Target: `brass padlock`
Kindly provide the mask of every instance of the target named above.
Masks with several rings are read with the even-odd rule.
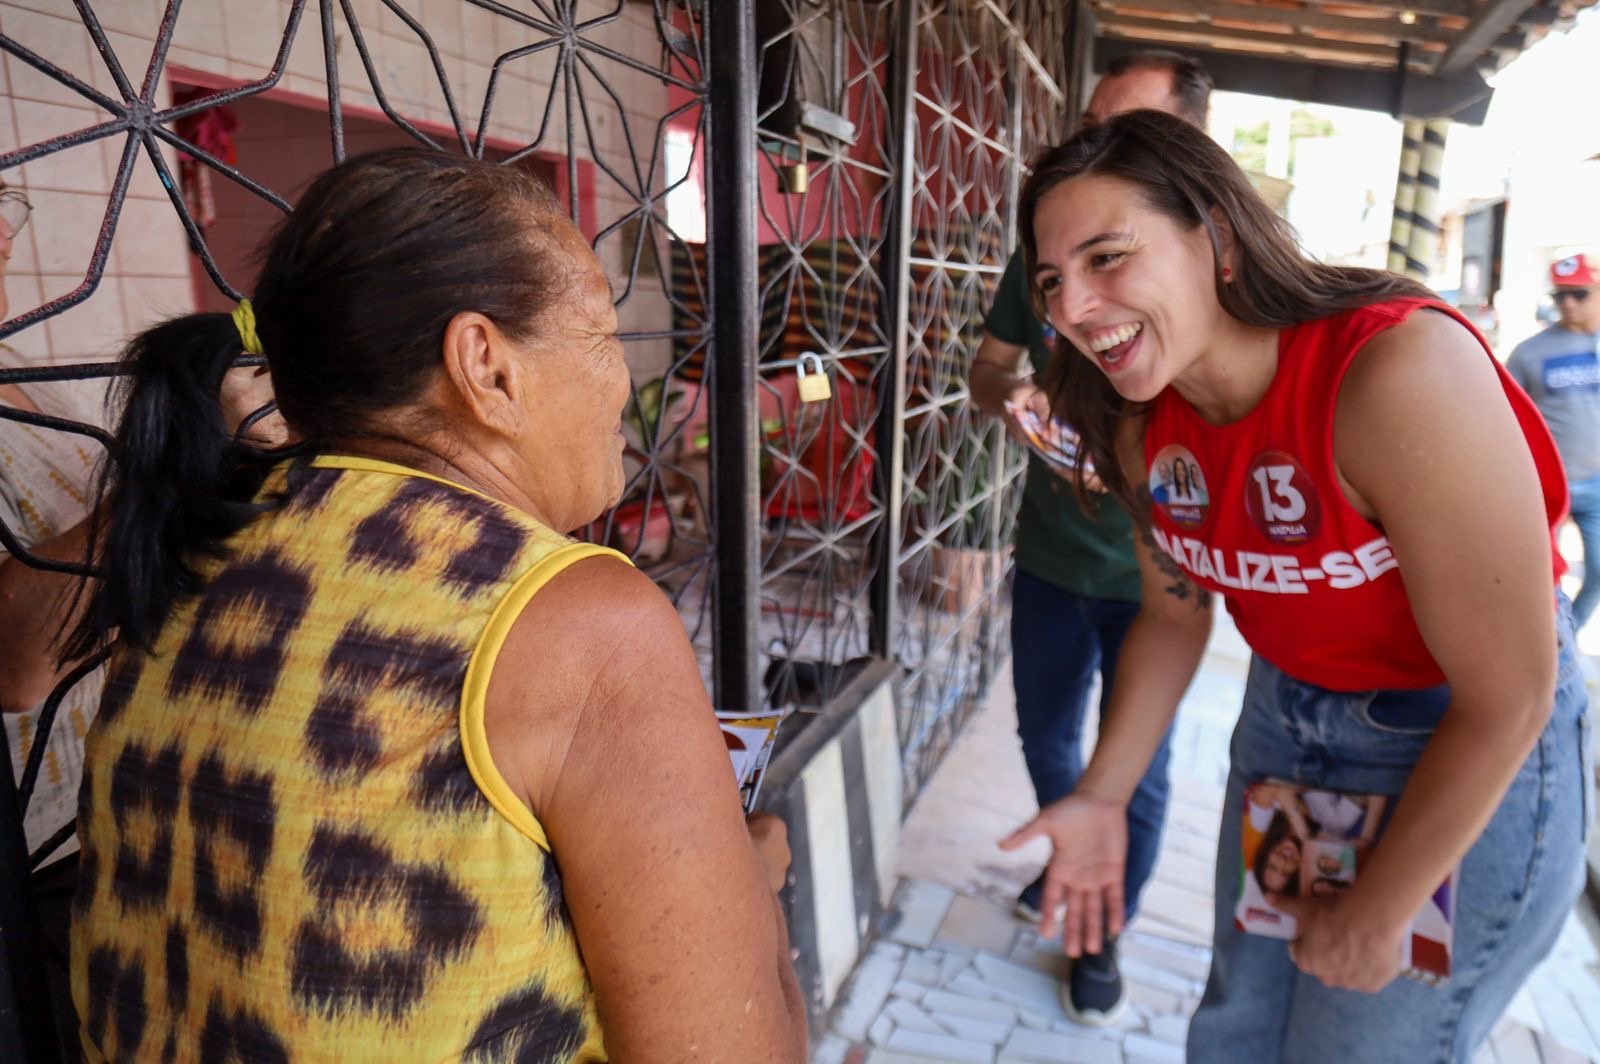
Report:
[[[825,401],[832,397],[831,379],[820,355],[812,351],[800,356],[797,366],[797,389],[799,398],[803,404]]]
[[[782,165],[779,169],[779,194],[792,195],[807,193],[809,174],[807,161]]]

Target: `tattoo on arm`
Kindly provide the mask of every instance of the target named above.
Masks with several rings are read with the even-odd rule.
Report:
[[[1150,552],[1159,571],[1172,581],[1164,592],[1181,600],[1193,599],[1197,610],[1207,608],[1211,601],[1211,593],[1197,587],[1187,574],[1155,539],[1153,528],[1153,499],[1147,484],[1139,486],[1136,492],[1137,508],[1133,516],[1141,539]]]

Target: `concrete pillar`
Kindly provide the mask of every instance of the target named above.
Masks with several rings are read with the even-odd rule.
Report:
[[[1416,177],[1419,165],[1424,123],[1415,121],[1404,122],[1402,149],[1396,189],[1387,268],[1395,273],[1405,273],[1412,225],[1412,213],[1415,201]]]
[[[1426,282],[1436,257],[1440,231],[1440,184],[1448,126],[1448,120],[1431,120],[1424,125],[1421,149],[1417,172],[1405,272],[1418,280]]]

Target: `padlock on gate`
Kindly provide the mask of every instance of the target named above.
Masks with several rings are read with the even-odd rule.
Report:
[[[797,366],[797,392],[801,403],[813,403],[829,400],[832,396],[831,380],[820,355],[814,352],[808,352],[800,356]]]

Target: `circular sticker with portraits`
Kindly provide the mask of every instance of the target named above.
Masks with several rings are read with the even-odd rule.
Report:
[[[1192,452],[1181,444],[1169,444],[1157,453],[1149,468],[1149,487],[1154,505],[1173,523],[1184,528],[1198,528],[1206,519],[1210,503],[1208,484],[1199,464]]]
[[[1294,457],[1282,451],[1272,450],[1258,455],[1250,465],[1245,482],[1246,507],[1257,528],[1270,540],[1278,544],[1296,545],[1308,542],[1319,533],[1322,514],[1319,496],[1310,478]]]

